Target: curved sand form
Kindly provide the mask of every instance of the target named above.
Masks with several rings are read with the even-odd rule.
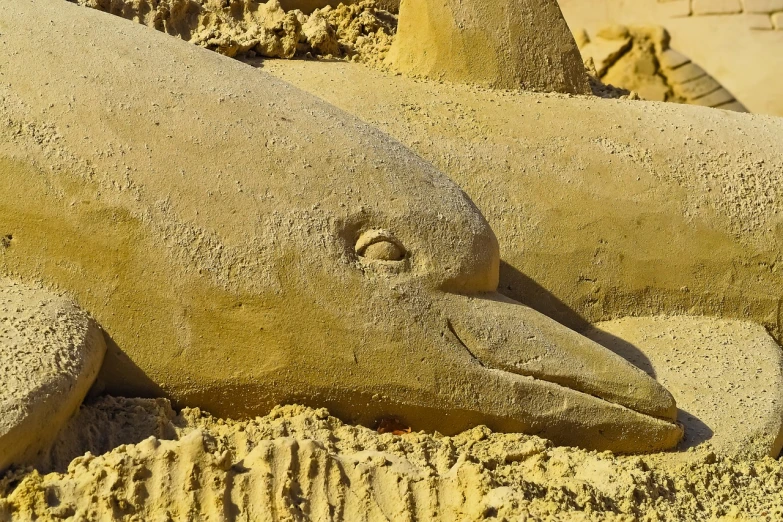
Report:
[[[779,267],[783,249],[783,119],[682,105],[521,93],[505,93],[391,76],[359,65],[270,60],[263,69],[377,126],[413,149],[457,181],[484,213],[497,235],[501,249],[500,291],[574,328],[586,329],[590,323],[628,315],[687,314],[753,320],[780,338],[783,324],[783,272]]]
[[[301,91],[239,63],[118,18],[56,0],[18,3],[0,12],[3,44],[26,52],[0,56],[0,66],[9,78],[2,88],[5,128],[1,146],[2,166],[5,197],[0,203],[4,223],[19,241],[0,258],[0,270],[51,282],[74,294],[118,344],[108,356],[102,380],[109,391],[137,394],[165,393],[183,404],[198,405],[217,414],[239,416],[268,411],[275,404],[289,402],[325,405],[344,418],[368,424],[392,415],[413,427],[452,433],[482,422],[498,430],[534,432],[566,444],[621,451],[651,451],[676,445],[682,431],[671,422],[677,411],[667,391],[623,359],[545,317],[496,293],[499,264],[496,238],[471,201],[445,176],[381,133]],[[30,168],[35,163],[50,166],[54,174]]]
[[[774,520],[782,514],[783,463],[769,458],[751,462],[728,459],[703,448],[681,454],[622,457],[553,446],[545,440],[519,434],[494,434],[481,427],[450,437],[418,433],[396,436],[347,425],[329,416],[327,410],[313,410],[296,406],[278,408],[265,417],[243,422],[224,421],[188,409],[176,417],[163,401],[106,398],[84,407],[58,442],[61,448],[76,447],[92,453],[56,463],[57,473],[43,474],[22,472],[0,479],[0,521],[59,520],[72,515],[76,520],[156,520],[166,515],[172,520],[473,520],[493,519],[542,521],[681,520]],[[115,441],[136,443],[114,448]]]
[[[106,348],[102,332],[90,318],[70,301],[38,288],[29,287],[0,279],[0,388],[0,472],[12,464],[25,464],[35,459],[39,451],[45,450],[56,436],[59,430],[78,408],[98,373]],[[0,247],[0,256],[4,248],[11,248],[12,239],[6,237],[8,244]]]
[[[685,437],[678,448],[685,449],[706,442],[716,453],[734,458],[759,459],[766,456],[778,457],[783,449],[783,351],[761,326],[746,322],[684,316],[680,317],[657,317],[625,318],[596,324],[586,335],[643,369],[673,393],[680,411],[678,420],[685,426]]]
[[[456,82],[506,89],[526,89],[584,94],[590,93],[586,74],[573,38],[555,0],[497,0],[490,2],[479,0],[405,0],[400,4],[399,24],[387,61],[394,68],[405,73]]]

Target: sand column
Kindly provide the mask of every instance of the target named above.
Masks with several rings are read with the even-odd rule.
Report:
[[[401,0],[398,32],[387,60],[396,69],[406,73],[462,83],[470,83],[497,88],[513,89],[520,88],[535,90],[584,94],[589,92],[586,74],[576,44],[555,0]]]

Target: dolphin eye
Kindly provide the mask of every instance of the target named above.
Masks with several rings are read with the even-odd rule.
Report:
[[[357,241],[355,248],[357,254],[361,257],[369,260],[378,261],[387,261],[394,262],[403,261],[407,254],[406,250],[400,244],[392,235],[385,231],[379,230],[372,230],[363,233]]]

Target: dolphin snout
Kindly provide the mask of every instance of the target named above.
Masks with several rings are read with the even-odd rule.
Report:
[[[444,304],[452,332],[475,359],[485,366],[557,384],[652,417],[674,422],[677,415],[676,401],[665,388],[640,370],[609,350],[532,309],[496,292],[476,296],[446,295]]]

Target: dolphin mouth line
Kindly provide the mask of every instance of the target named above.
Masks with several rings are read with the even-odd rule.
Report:
[[[467,352],[479,365],[483,367],[487,367],[470,349],[466,343],[459,336],[454,328],[450,319],[446,319],[447,327],[461,345]],[[490,367],[488,368],[494,369],[498,369]]]
[[[557,382],[542,378],[538,376],[522,373],[512,372],[518,375],[528,377],[548,383],[573,392],[589,396],[609,404],[632,411],[641,415],[671,423],[673,423],[671,419],[660,417],[639,412],[621,404],[613,402],[593,394],[587,393],[583,391],[574,389]],[[507,371],[493,366],[489,366],[476,356],[465,341],[458,335],[450,319],[446,319],[446,323],[448,329],[451,333],[476,363],[485,368],[498,371]]]

